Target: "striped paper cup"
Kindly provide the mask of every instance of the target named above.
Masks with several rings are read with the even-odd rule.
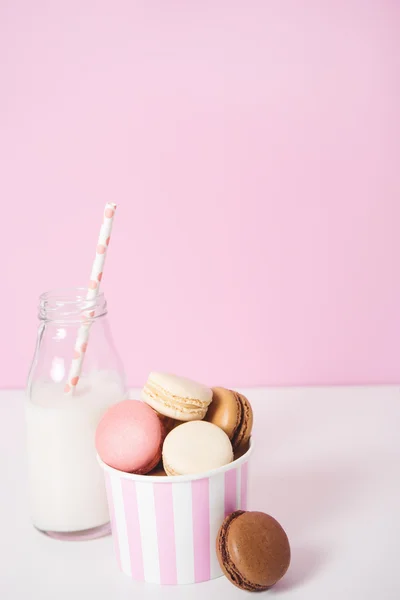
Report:
[[[112,531],[117,562],[122,571],[137,581],[161,584],[187,584],[201,582],[222,576],[215,550],[217,533],[226,515],[238,509],[247,509],[248,471],[248,462],[252,452],[251,446],[245,455],[227,465],[200,475],[165,477],[136,475],[119,471],[98,460],[104,470]]]

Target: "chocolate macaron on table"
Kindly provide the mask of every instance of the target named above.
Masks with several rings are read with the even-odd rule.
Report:
[[[96,431],[96,446],[100,463],[104,470],[117,559],[121,570],[137,580],[165,584],[192,583],[209,580],[224,574],[236,586],[248,591],[259,591],[270,588],[285,574],[290,562],[290,549],[287,536],[277,521],[267,514],[247,510],[248,463],[252,452],[253,411],[249,399],[239,392],[221,387],[210,388],[186,378],[152,371],[142,391],[142,401],[126,400],[111,407],[102,418]]]
[[[271,587],[285,575],[290,563],[290,548],[287,536],[280,524],[271,516],[261,512],[240,510],[234,512],[226,517],[218,533],[216,544],[216,550],[219,562],[224,573],[233,584],[242,589],[249,591],[264,591]]]

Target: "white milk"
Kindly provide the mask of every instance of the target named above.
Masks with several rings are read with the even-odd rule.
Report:
[[[114,375],[106,372],[99,372],[80,380],[75,396],[66,396],[63,391],[64,383],[34,383],[31,392],[31,398],[26,401],[27,444],[32,517],[34,525],[40,530],[58,532],[72,532],[85,530],[106,524],[109,519],[103,474],[97,462],[94,439],[97,424],[107,408],[111,405],[123,399],[124,393],[121,383]]]

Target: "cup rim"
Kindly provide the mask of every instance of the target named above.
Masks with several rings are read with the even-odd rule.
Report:
[[[133,481],[145,483],[158,483],[162,484],[171,483],[183,483],[207,478],[224,473],[240,466],[242,463],[247,462],[254,449],[254,443],[251,437],[249,444],[249,448],[246,453],[241,456],[237,459],[226,465],[204,472],[191,475],[163,476],[142,475],[121,471],[110,466],[103,462],[97,453],[97,460],[104,471],[107,471],[122,479],[127,479]]]

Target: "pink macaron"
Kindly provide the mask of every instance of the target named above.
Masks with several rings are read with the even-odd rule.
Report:
[[[130,473],[145,474],[151,471],[160,461],[164,436],[164,429],[155,411],[143,402],[136,400],[124,400],[109,408],[100,421],[96,431],[95,443],[98,454],[104,463],[116,469]]]

